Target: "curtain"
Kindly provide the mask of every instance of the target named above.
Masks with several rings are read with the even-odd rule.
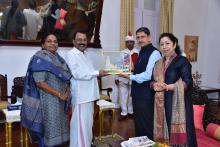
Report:
[[[160,33],[167,32],[172,32],[173,30],[173,12],[174,0],[160,0]]]
[[[120,50],[124,49],[125,47],[125,38],[127,35],[129,31],[133,34],[134,34],[134,12],[135,0],[121,0],[121,6],[120,23]]]

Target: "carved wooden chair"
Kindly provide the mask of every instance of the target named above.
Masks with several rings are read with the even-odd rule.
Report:
[[[0,100],[3,101],[7,101],[7,75],[1,75],[0,73]]]
[[[7,103],[8,105],[7,100],[7,75],[1,75],[0,73],[0,110],[3,109],[7,108]],[[4,123],[6,118],[5,117],[5,116],[1,110],[0,113],[0,123]]]
[[[16,97],[20,97],[21,98],[23,97],[23,93],[24,79],[23,77],[18,77],[14,78],[14,86],[13,84],[12,89],[11,96],[8,96],[7,93],[7,75],[4,76],[0,74],[0,109],[6,109],[8,104],[8,98],[12,99],[11,100],[11,103],[15,103],[16,101]],[[2,115],[0,111],[0,118],[2,118]]]
[[[112,88],[102,88],[102,78],[100,77],[96,78],[98,79],[99,90],[100,94],[100,99],[105,99],[103,100],[111,101],[110,96],[111,91],[112,93]],[[103,92],[106,92],[106,94],[103,94]]]
[[[101,77],[98,77],[99,92],[100,96],[100,100],[96,102],[94,114],[95,119],[98,115],[99,114],[99,137],[100,141],[102,137],[102,132],[104,129],[104,120],[105,114],[107,114],[111,115],[111,120],[110,120],[112,132],[112,137],[114,137],[113,128],[113,124],[115,117],[115,104],[113,103],[111,103],[110,94],[112,92],[112,88],[102,88],[102,81]],[[101,92],[105,92],[104,94]]]
[[[13,132],[12,125],[14,122],[20,122],[20,110],[9,111],[8,109],[4,109],[3,111],[6,117],[5,125],[6,139],[6,144],[9,146],[13,146],[12,141],[12,136]],[[15,103],[17,97],[22,98],[23,96],[24,78],[22,77],[15,77],[13,81],[12,91],[11,94],[10,99],[11,97],[11,103]],[[28,147],[28,136],[27,129],[24,129],[20,124],[20,140],[21,146],[25,146]]]
[[[99,90],[100,99],[105,100],[111,102],[110,95],[111,91],[112,93],[112,88],[102,88],[102,77],[97,77],[98,82]],[[98,115],[99,107],[98,109],[97,105],[95,105],[94,116],[95,119]]]
[[[13,83],[11,95],[15,97],[23,98],[23,94],[24,84],[24,77],[15,77],[13,81]]]

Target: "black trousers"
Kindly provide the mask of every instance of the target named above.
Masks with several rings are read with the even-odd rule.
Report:
[[[146,136],[150,139],[153,140],[153,129],[154,111],[154,99],[144,100],[139,100],[137,101],[134,97],[132,102],[133,104],[134,117],[135,129],[135,136]]]

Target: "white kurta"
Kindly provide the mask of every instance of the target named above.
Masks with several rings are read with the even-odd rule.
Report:
[[[97,77],[99,73],[99,71],[94,70],[94,68],[91,61],[86,52],[82,52],[75,48],[74,48],[68,52],[66,56],[66,61],[68,65],[69,66],[73,76],[71,80],[71,88],[73,115],[71,120],[70,129],[70,147],[89,147],[91,146],[92,138],[92,134],[94,101],[98,99],[99,99],[99,90],[98,86]]]
[[[126,115],[129,113],[129,114],[133,114],[133,112],[132,99],[130,95],[131,89],[131,82],[128,78],[118,77],[117,78],[119,81],[119,95],[121,111],[121,115],[125,116]],[[130,51],[128,48],[125,49],[120,52],[123,52],[129,54],[130,54],[130,56],[134,53],[140,54],[139,53],[139,51],[135,48]]]

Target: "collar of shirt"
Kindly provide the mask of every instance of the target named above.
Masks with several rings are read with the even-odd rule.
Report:
[[[138,49],[134,48],[132,49],[130,54],[136,53],[139,54],[139,53]]]
[[[127,47],[126,49],[122,50],[122,52],[129,53],[131,55],[135,53],[137,53],[138,55],[139,51],[135,48],[134,48],[131,50],[130,51]]]
[[[83,55],[88,52],[86,50],[83,52],[78,49],[74,47],[73,48],[73,52],[77,54],[83,54]]]

